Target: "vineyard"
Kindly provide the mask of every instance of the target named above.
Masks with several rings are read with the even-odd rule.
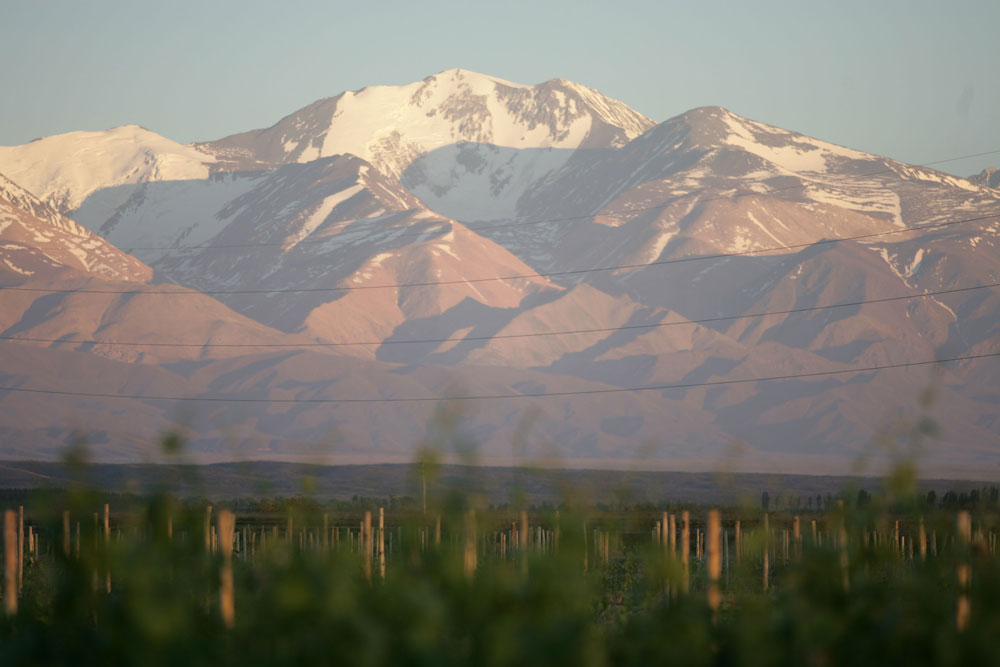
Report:
[[[835,502],[821,512],[767,512],[745,507],[501,508],[477,505],[474,497],[447,493],[429,506],[289,503],[275,511],[241,511],[237,504],[180,501],[164,493],[115,507],[93,491],[34,496],[32,505],[4,511],[4,616],[0,624],[1,664],[113,664],[580,665],[719,664],[775,665],[892,664],[997,664],[1000,660],[1000,570],[996,556],[998,515],[991,503],[952,512],[919,500],[891,504],[879,498]]]

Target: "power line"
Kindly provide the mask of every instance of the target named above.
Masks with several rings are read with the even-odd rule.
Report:
[[[117,398],[137,400],[150,400],[200,402],[260,403],[283,404],[321,404],[435,402],[446,400],[478,400],[535,398],[603,394],[648,391],[658,391],[781,380],[795,379],[877,371],[948,363],[1000,356],[1000,352],[979,354],[940,359],[871,366],[859,368],[712,381],[622,388],[563,391],[516,394],[501,394],[470,396],[430,397],[360,398],[336,399],[271,399],[213,396],[203,397],[130,395],[93,392],[83,392],[0,386],[0,391],[96,398]]]
[[[938,228],[991,219],[1000,214],[993,214],[844,237],[825,239],[804,243],[784,245],[737,252],[690,256],[665,260],[605,267],[502,276],[408,283],[345,286],[314,288],[253,289],[245,290],[138,290],[61,289],[14,286],[0,286],[0,290],[22,291],[46,293],[146,295],[160,294],[181,295],[310,293],[325,292],[341,292],[365,290],[409,288],[564,276],[650,267],[705,260],[750,256],[764,253],[803,248],[819,245],[872,238]]]
[[[584,329],[475,336],[441,338],[363,341],[282,343],[175,343],[132,341],[116,341],[89,339],[77,340],[62,338],[46,338],[11,336],[0,336],[0,341],[66,343],[80,345],[97,345],[155,347],[238,348],[306,348],[352,346],[377,346],[384,345],[482,341],[489,340],[611,332],[677,326],[684,326],[771,316],[802,313],[929,297],[1000,287],[1000,282],[981,285],[881,298],[807,307],[687,320]]]
[[[124,249],[130,252],[138,250],[157,251],[172,251],[218,249],[231,249],[261,247],[279,247],[289,245],[299,246],[325,244],[337,237],[330,236],[322,239],[312,240],[302,240],[291,244],[287,241],[237,244],[214,244],[183,246],[131,246]],[[581,220],[592,218],[601,213],[596,212],[588,214],[505,223],[499,224],[463,225],[464,230],[475,232],[486,230]],[[811,183],[807,182],[774,188],[766,192],[748,191],[699,199],[698,203],[739,198],[748,196],[774,194],[786,191],[808,187]],[[990,151],[937,160],[916,165],[908,165],[900,163],[907,167],[923,167],[1000,153],[1000,148]],[[601,215],[609,216],[622,215],[646,212],[668,207],[672,201],[646,207],[639,207],[626,210],[605,212]],[[350,220],[339,221],[338,224],[345,226],[357,223],[374,224],[378,221],[369,217]],[[892,167],[852,176],[856,178],[864,178],[894,172]],[[424,230],[417,232],[396,234],[395,237],[421,236],[439,230]],[[452,221],[448,220],[430,221],[430,225],[450,225]],[[756,180],[752,183],[761,183],[763,180]]]

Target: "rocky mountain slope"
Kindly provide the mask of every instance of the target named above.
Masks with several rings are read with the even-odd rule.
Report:
[[[1000,188],[1000,170],[993,168],[986,168],[979,174],[969,177],[969,181],[973,183],[987,187],[996,188]]]
[[[0,171],[15,173],[38,198],[70,217],[155,270],[155,279],[138,294],[75,294],[38,297],[74,305],[73,319],[18,292],[3,334],[39,331],[123,341],[205,341],[203,348],[110,355],[100,346],[32,347],[29,358],[0,343],[9,363],[5,381],[42,387],[58,379],[43,372],[57,354],[78,388],[100,376],[104,393],[195,398],[182,421],[175,401],[110,398],[62,406],[59,413],[82,422],[118,401],[134,401],[144,421],[101,419],[100,450],[113,458],[135,458],[157,428],[184,426],[203,458],[331,456],[346,460],[406,460],[422,442],[495,462],[550,456],[578,464],[708,468],[729,457],[741,469],[848,470],[862,455],[883,452],[885,440],[908,440],[907,426],[929,415],[940,424],[940,439],[922,454],[935,470],[993,466],[1000,439],[1000,390],[996,358],[853,373],[854,369],[996,353],[1000,323],[1000,191],[948,174],[831,144],[706,106],[658,124],[586,87],[559,79],[528,87],[461,70],[450,70],[406,86],[368,88],[319,101],[266,128],[186,147],[135,127],[46,138],[21,147],[0,148]],[[39,413],[28,428],[17,421],[32,397],[8,392],[0,401],[7,440],[27,443],[41,437],[46,417]],[[471,396],[553,394],[557,397],[466,400]],[[260,347],[211,347],[218,341],[260,343]],[[752,382],[743,379],[804,374],[801,378]],[[80,284],[59,275],[45,285]],[[46,314],[27,327],[24,314]],[[63,432],[44,440],[55,449]]]

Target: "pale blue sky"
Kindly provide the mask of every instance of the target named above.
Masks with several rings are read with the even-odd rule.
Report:
[[[921,162],[1000,148],[1000,2],[847,1],[829,2],[564,2],[504,0],[496,2],[261,2],[220,0],[149,2],[0,0],[0,145],[19,144],[47,134],[136,123],[181,142],[212,139],[243,130],[264,127],[316,99],[373,84],[402,84],[456,66],[524,83],[562,77],[592,86],[659,121],[701,105],[722,105],[742,115],[841,144],[911,162]],[[1000,163],[1000,154],[938,167],[964,176]]]

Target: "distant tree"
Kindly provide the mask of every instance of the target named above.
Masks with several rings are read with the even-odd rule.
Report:
[[[926,500],[926,505],[931,508],[936,507],[937,503],[937,499],[936,492],[932,489],[927,493]]]
[[[867,507],[870,502],[870,494],[863,489],[859,489],[857,496],[857,506],[860,508]]]
[[[952,490],[948,490],[944,495],[941,502],[941,506],[944,508],[951,509],[957,507],[959,503],[959,498],[957,494]]]
[[[761,495],[761,506],[762,510],[766,512],[769,510],[770,502],[770,497],[768,492],[764,491]]]

